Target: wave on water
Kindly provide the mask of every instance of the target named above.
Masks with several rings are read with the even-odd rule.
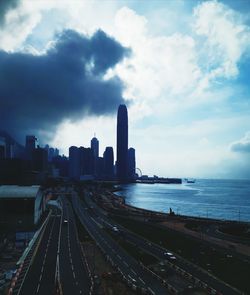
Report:
[[[173,184],[156,184],[152,185],[146,184],[134,184],[124,185],[122,191],[116,193],[119,195],[124,196],[126,202],[131,205],[142,208],[158,211],[169,212],[170,207],[177,213],[184,215],[202,217],[206,217],[230,220],[250,221],[250,180],[222,180],[200,179],[194,183],[190,184],[171,185]]]

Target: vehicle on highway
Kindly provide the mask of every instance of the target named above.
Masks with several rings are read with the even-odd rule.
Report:
[[[63,225],[67,225],[68,224],[68,220],[66,219],[63,220]]]
[[[168,259],[172,260],[176,260],[176,257],[170,252],[165,252],[164,255],[167,256]]]
[[[112,231],[119,232],[119,229],[115,226],[114,225],[112,229],[114,230]]]

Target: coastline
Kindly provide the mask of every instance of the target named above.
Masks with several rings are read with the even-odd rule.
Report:
[[[126,204],[142,209],[157,212],[162,212],[169,213],[170,206],[176,215],[180,215],[187,218],[208,219],[223,221],[250,222],[250,200],[248,196],[250,191],[250,180],[223,180],[197,179],[196,184],[182,184],[178,185],[166,184],[146,185],[148,184],[132,184],[120,186],[120,190],[116,189],[116,195],[121,196],[126,200]]]
[[[250,237],[248,238],[233,235],[222,232],[218,229],[224,226],[247,226],[250,232],[250,222],[239,221],[231,220],[222,220],[210,218],[206,218],[193,216],[177,215],[171,215],[168,213],[164,213],[160,212],[136,207],[126,203],[124,197],[117,195],[113,191],[112,193],[118,201],[126,211],[136,213],[132,216],[126,215],[126,217],[131,219],[138,220],[146,222],[152,222],[158,224],[158,226],[167,228],[167,229],[179,232],[183,234],[199,240],[202,242],[206,242],[214,244],[227,250],[228,251],[236,251],[239,255],[250,256]],[[198,225],[196,231],[186,227],[186,225],[191,223],[194,222]],[[214,228],[214,232],[208,229]],[[146,215],[149,219],[145,218]]]

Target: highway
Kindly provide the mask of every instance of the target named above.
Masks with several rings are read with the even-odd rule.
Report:
[[[59,271],[61,286],[63,294],[90,294],[90,287],[91,289],[90,281],[83,259],[81,248],[79,243],[74,214],[70,202],[65,198],[61,198],[62,205],[63,211],[62,224],[60,236],[59,241]]]
[[[115,226],[119,230],[121,238],[130,242],[137,246],[138,248],[143,250],[154,256],[162,261],[168,261],[168,265],[176,266],[181,270],[182,270],[203,282],[208,286],[224,294],[229,295],[235,295],[239,293],[232,288],[221,281],[212,276],[200,268],[184,259],[178,255],[174,254],[177,259],[172,262],[165,253],[168,252],[173,252],[149,241],[129,231],[125,228],[118,224],[114,222],[104,214],[102,210],[88,197],[85,200],[89,206],[93,208],[98,213],[95,218],[96,222],[103,226],[107,227],[111,229]]]
[[[123,277],[134,290],[143,290],[148,292],[153,295],[165,295],[170,294],[166,286],[163,285],[162,282],[153,277],[151,273],[142,267],[142,265],[140,264],[119,246],[103,229],[102,225],[97,222],[94,217],[90,215],[88,211],[84,208],[79,200],[78,196],[73,194],[72,199],[73,206],[80,219],[82,223],[101,249],[113,266],[121,273]]]
[[[56,266],[57,248],[58,240],[60,225],[60,214],[56,214],[51,216],[46,227],[43,235],[41,241],[29,268],[25,276],[18,293],[19,295],[36,294],[42,295],[55,294],[55,272]]]
[[[58,286],[61,295],[74,295],[76,294],[91,295],[91,281],[87,271],[86,270],[78,237],[75,221],[75,217],[70,202],[69,203],[64,195],[59,198],[61,205],[61,210],[55,209],[53,211],[54,213],[50,216],[38,243],[37,247],[34,251],[32,258],[29,265],[24,274],[20,275],[22,282],[18,284],[18,288],[15,288],[13,294],[24,295],[54,295]]]

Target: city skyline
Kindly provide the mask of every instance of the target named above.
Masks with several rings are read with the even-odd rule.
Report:
[[[24,143],[24,134],[35,134],[39,139],[44,138],[42,145],[47,144],[58,147],[66,156],[70,145],[86,145],[95,132],[100,142],[100,151],[104,152],[106,146],[113,146],[116,155],[115,119],[117,107],[121,104],[126,104],[129,112],[130,140],[137,152],[137,165],[144,174],[172,177],[237,178],[250,178],[250,130],[249,77],[248,73],[250,42],[250,6],[248,0],[233,1],[229,0],[213,1],[125,1],[37,1],[1,1],[0,28],[0,71],[5,74],[0,77],[0,126],[20,142]]]

